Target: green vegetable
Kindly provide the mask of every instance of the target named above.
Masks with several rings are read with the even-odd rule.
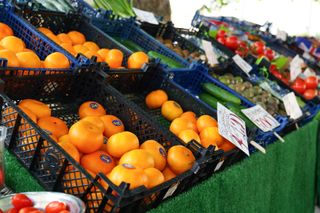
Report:
[[[285,69],[286,65],[288,64],[289,60],[288,58],[283,56],[280,56],[274,60],[273,63],[274,64],[276,65],[279,70],[281,70]]]
[[[297,101],[300,108],[303,108],[306,104],[305,103],[300,97],[296,96]]]
[[[158,58],[160,59],[162,63],[167,64],[169,67],[174,68],[184,68],[184,66],[177,62],[161,54],[154,51],[149,51],[148,54],[148,56],[154,58]]]
[[[203,90],[207,92],[212,95],[218,99],[223,100],[221,101],[233,103],[240,105],[241,104],[241,100],[237,97],[223,89],[222,89],[211,83],[203,83],[202,86]]]
[[[132,0],[130,0],[130,2],[127,0],[94,0],[94,4],[99,8],[106,10],[112,10],[114,14],[118,15],[122,17],[133,17],[137,15],[134,13]]]
[[[144,48],[143,50],[140,46],[133,42],[129,40],[123,39],[117,37],[113,37],[114,39],[126,47],[133,52],[137,52],[141,51],[144,52]]]
[[[204,101],[206,103],[210,106],[214,108],[215,109],[217,109],[217,106],[218,100],[214,97],[209,94],[205,93],[201,93],[199,96],[200,100]]]

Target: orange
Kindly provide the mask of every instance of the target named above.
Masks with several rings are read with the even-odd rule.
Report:
[[[39,127],[50,132],[55,136],[58,138],[59,138],[64,135],[68,134],[68,128],[64,121],[58,118],[54,117],[42,117],[44,118],[40,118],[37,123]]]
[[[66,50],[71,54],[74,56],[77,54],[72,45],[67,43],[61,43],[60,46]]]
[[[195,113],[191,111],[186,111],[188,112],[184,112],[180,117],[185,118],[192,121],[192,122],[196,123],[197,121],[196,114]]]
[[[143,52],[136,52],[132,54],[131,54],[128,59],[127,64],[128,62],[128,68],[131,69],[138,69],[142,68],[142,67],[144,64],[149,62],[149,60],[148,55]]]
[[[45,104],[39,101],[31,99],[25,99],[21,101],[20,100],[19,106],[25,107],[26,108],[33,112],[37,117],[37,119],[44,117],[52,116],[51,115],[51,109]]]
[[[109,51],[109,49],[103,48],[102,48],[96,52],[99,54],[103,61],[105,61],[106,56]]]
[[[92,51],[97,52],[100,48],[96,43],[91,41],[88,41],[84,43],[83,42],[83,46],[87,47],[90,51]]]
[[[37,117],[33,112],[26,108],[21,106],[18,107],[34,122],[37,123]],[[20,130],[26,130],[31,128],[31,125],[24,119],[22,119],[21,122],[21,126]],[[15,117],[16,119],[16,116]]]
[[[98,127],[102,133],[104,130],[104,123],[100,118],[99,116],[87,116],[82,119],[80,120],[84,120],[89,122]]]
[[[76,31],[71,31],[67,34],[72,41],[72,44],[75,45],[81,44],[85,43],[86,39],[84,35],[80,32]]]
[[[70,68],[70,63],[67,57],[63,54],[59,52],[54,52],[47,56],[44,61],[45,68],[62,69],[66,68]]]
[[[142,149],[137,149],[126,152],[120,159],[119,164],[130,164],[136,167],[136,168],[140,168],[144,169],[154,167],[155,163],[155,162],[152,155],[147,151]]]
[[[4,37],[0,42],[0,45],[4,48],[11,51],[15,52],[15,53],[23,51],[25,47],[25,43],[19,38],[14,36],[6,36],[8,37]]]
[[[72,45],[72,41],[68,35],[64,33],[61,33],[57,35],[58,40],[59,38],[60,43],[62,43]]]
[[[104,125],[104,135],[109,138],[110,137],[115,134],[121,132],[123,132],[125,128],[122,121],[118,118],[116,116],[110,115],[104,115],[99,118],[103,121]]]
[[[114,168],[108,175],[109,180],[118,186],[123,182],[130,184],[129,190],[130,189],[134,189],[140,186],[143,186],[148,187],[148,177],[141,168],[136,168],[132,165],[126,164],[122,165],[119,165]]]
[[[74,160],[78,162],[80,161],[80,154],[76,147],[71,143],[66,141],[64,141],[60,142],[60,139],[58,145],[60,145]]]
[[[173,119],[180,117],[183,112],[182,108],[181,107],[177,102],[170,100],[165,102],[164,102],[161,107],[161,112],[164,117],[168,120],[170,121],[175,120]]]
[[[48,37],[53,41],[58,44],[62,43],[61,42],[59,38],[55,35],[52,33],[47,33],[46,36]]]
[[[0,58],[4,58],[7,59],[7,66],[10,67],[19,67],[20,65],[19,61],[14,52],[13,52],[9,50],[3,49],[5,50],[0,50]]]
[[[38,30],[44,34],[45,34],[45,35],[50,33],[53,34],[54,34],[50,29],[43,27],[39,27]]]
[[[35,53],[31,52],[18,52],[20,53],[16,53],[16,57],[18,58],[20,66],[24,68],[41,68],[41,61],[40,59]]]
[[[84,55],[89,59],[91,59],[94,55],[97,59],[95,60],[98,62],[102,62],[102,59],[99,54],[95,51],[90,50],[84,53]]]
[[[185,118],[177,117],[179,118],[174,119],[171,123],[169,129],[171,132],[177,136],[179,135],[181,131],[189,129],[196,131],[196,125],[191,121]]]
[[[166,182],[167,181],[168,181],[176,177],[176,175],[168,166],[166,167],[165,168],[162,172],[164,176]]]
[[[188,143],[193,140],[198,141],[196,142],[200,143],[200,138],[198,134],[194,130],[190,129],[186,129],[186,130],[181,131],[178,136],[180,139],[186,143]]]
[[[69,131],[69,138],[71,143],[75,145],[80,152],[85,153],[91,153],[96,151],[100,148],[103,143],[103,135],[100,129],[96,126],[87,121],[79,121],[74,124],[71,127]]]
[[[36,53],[32,50],[27,48],[23,48],[25,49],[21,52],[31,52]]]
[[[217,127],[208,127],[203,130],[202,130],[200,134],[201,144],[206,148],[210,146],[210,145],[214,145],[219,147],[222,143],[224,140],[224,138],[219,134],[218,129]]]
[[[109,154],[116,158],[119,158],[125,153],[132,150],[140,148],[139,147],[139,141],[138,137],[134,134],[128,131],[122,131],[124,132],[117,133],[113,135],[108,139],[107,146],[107,150]]]
[[[83,46],[84,45],[74,45],[73,48],[77,55],[78,54],[80,53],[84,55],[88,50],[89,52],[89,49],[88,48]]]
[[[229,141],[225,139],[224,139],[223,143],[218,147],[223,150],[225,152],[227,152],[237,147],[232,143]]]
[[[106,174],[110,172],[116,165],[113,159],[107,152],[101,151],[98,151],[88,154],[82,156],[81,161],[81,165],[86,169],[91,171],[96,174],[101,172],[102,173]]]
[[[80,105],[78,113],[80,118],[81,119],[87,116],[101,116],[106,114],[106,112],[102,105],[97,102],[93,101],[87,101]]]
[[[203,115],[199,117],[196,123],[197,124],[197,128],[199,132],[200,132],[206,128],[209,127],[217,127],[217,123],[216,118],[215,120],[212,116],[208,115]]]
[[[160,108],[164,102],[168,101],[168,96],[165,91],[159,89],[151,92],[146,96],[145,101],[146,104],[149,109],[153,109]]]
[[[170,168],[174,173],[178,175],[183,173],[191,169],[195,161],[195,158],[192,152],[187,148],[181,145],[174,145],[176,146],[172,146],[168,151],[167,161]]]
[[[165,178],[163,174],[158,169],[154,168],[146,168],[148,169],[144,169],[145,174],[148,176],[148,188],[152,188],[163,183],[165,180]]]
[[[68,173],[65,173],[64,177],[62,182],[66,191],[64,192],[69,193],[71,193],[75,195],[82,195],[89,185],[90,182],[89,181],[84,174],[78,171],[74,170],[68,170]]]
[[[108,64],[110,68],[117,68],[121,66],[122,64],[123,58],[123,54],[120,50],[116,49],[112,49],[108,51],[105,57],[105,62]]]
[[[65,142],[70,142],[69,135],[67,134],[65,135],[64,135],[58,138],[58,142],[60,143]]]
[[[148,152],[153,156],[155,163],[154,167],[159,170],[161,171],[165,168],[166,164],[166,152],[164,148],[161,144],[154,140],[146,140],[140,147],[140,149],[146,150]]]
[[[15,35],[13,33],[13,31],[8,25],[1,22],[0,23],[0,40],[7,36],[11,36]]]

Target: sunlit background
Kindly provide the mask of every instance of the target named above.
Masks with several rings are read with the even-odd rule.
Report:
[[[213,7],[212,11],[204,14],[214,16],[233,16],[245,20],[260,24],[263,24],[268,21],[273,23],[273,33],[278,29],[286,31],[290,35],[305,35],[320,36],[320,23],[319,25],[320,17],[320,2],[313,0],[238,0],[230,1],[230,3],[220,9],[213,6],[212,1],[208,0],[170,0],[172,12],[172,20],[175,26],[189,28],[195,11],[205,5]]]

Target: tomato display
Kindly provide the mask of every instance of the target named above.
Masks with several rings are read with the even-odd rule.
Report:
[[[237,36],[230,36],[226,38],[225,45],[226,47],[230,48],[230,49],[235,51],[238,47],[238,40]]]
[[[306,88],[309,89],[316,89],[318,86],[318,78],[315,76],[310,76],[305,80],[306,84]]]
[[[303,97],[307,100],[311,100],[316,97],[318,92],[317,91],[316,89],[308,89],[303,93]]]
[[[32,200],[25,195],[23,194],[17,194],[13,196],[11,201],[13,206],[18,210],[19,210],[25,207],[32,207],[33,205],[33,204]]]
[[[50,202],[49,205],[48,203],[45,209],[45,212],[48,213],[59,213],[64,210],[67,210],[68,208],[66,204],[62,202],[56,201],[52,201],[54,202]]]
[[[305,92],[306,88],[306,84],[304,80],[300,78],[297,78],[293,83],[291,86],[292,89],[301,94],[303,94]]]

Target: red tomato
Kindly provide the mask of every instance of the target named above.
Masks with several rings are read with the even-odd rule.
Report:
[[[233,50],[235,51],[238,47],[238,38],[235,36],[229,36],[231,37],[227,37],[225,42],[225,46],[226,46],[232,50]]]
[[[237,54],[242,57],[246,57],[249,51],[247,47],[243,47],[239,46],[235,52]]]
[[[239,47],[244,47],[248,49],[248,45],[246,41],[240,41],[239,43]]]
[[[70,213],[70,211],[66,210],[62,210],[64,211],[60,211],[59,213]]]
[[[217,40],[218,42],[224,45],[225,45],[226,39],[223,37],[218,37]]]
[[[268,61],[272,61],[274,58],[274,51],[269,48],[268,48],[264,51],[264,55],[270,60]]]
[[[316,89],[318,86],[318,78],[315,76],[310,76],[305,80],[306,84],[306,88],[309,89]]]
[[[218,38],[223,37],[223,39],[226,35],[226,31],[224,30],[218,30],[217,33],[216,38]]]
[[[8,210],[7,209],[6,213],[18,213],[18,210],[16,208],[12,208]]]
[[[270,70],[270,71],[276,78],[281,80],[282,78],[283,80],[283,76],[282,75],[279,71],[275,69],[276,70]]]
[[[33,204],[32,200],[27,197],[26,195],[22,194],[17,194],[13,196],[11,200],[12,205],[18,210],[19,210],[25,207],[32,207],[33,205]]]
[[[304,80],[300,78],[297,78],[293,83],[291,86],[292,89],[301,94],[305,94],[304,93],[306,89],[306,84]]]
[[[34,213],[36,211],[40,211],[36,208],[32,207],[25,207],[21,209],[20,208],[19,213],[32,213],[30,212]]]
[[[45,212],[48,213],[59,213],[59,212],[64,210],[68,210],[68,206],[65,203],[57,201],[52,201],[54,202],[50,202],[49,205],[48,203],[45,209]]]
[[[0,213],[3,213],[2,209],[0,209]]]
[[[256,41],[254,44],[254,46],[259,46],[265,48],[265,44],[261,41]]]
[[[312,100],[316,95],[317,97],[317,93],[318,93],[316,89],[308,89],[303,93],[303,97],[307,100]]]
[[[271,64],[269,68],[270,72],[273,70],[278,70],[276,65],[275,64]]]

